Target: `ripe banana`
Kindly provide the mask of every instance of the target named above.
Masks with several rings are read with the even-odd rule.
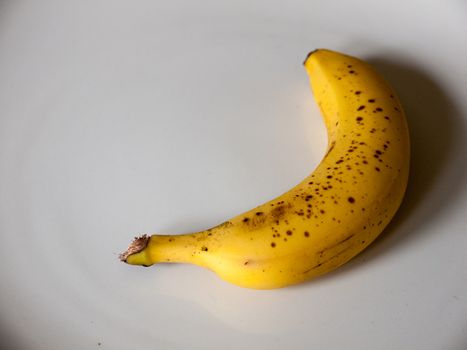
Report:
[[[328,146],[326,154],[314,172],[297,185],[281,196],[205,231],[181,235],[144,235],[135,239],[130,246],[120,257],[122,261],[135,265],[149,265],[165,262],[179,262],[195,264],[212,270],[225,280],[240,286],[258,289],[271,289],[299,283],[328,272],[347,262],[371,243],[384,229],[396,212],[403,198],[408,180],[410,149],[408,128],[402,108],[393,90],[369,64],[359,59],[325,49],[318,49],[308,55],[304,64],[311,81],[311,87],[324,119],[328,133]]]

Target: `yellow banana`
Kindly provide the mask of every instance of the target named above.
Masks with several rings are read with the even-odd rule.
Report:
[[[302,282],[331,271],[348,261],[371,243],[384,229],[396,212],[404,196],[408,178],[410,152],[409,133],[403,110],[393,90],[369,64],[356,58],[329,50],[319,49],[310,53],[303,64],[310,78],[312,90],[324,118],[328,134],[328,146],[326,154],[316,169],[300,183],[281,196],[205,231],[181,235],[144,235],[135,239],[127,250],[120,256],[121,260],[134,265],[149,265],[165,262],[192,263],[212,270],[225,280],[240,286],[258,289],[278,288]]]

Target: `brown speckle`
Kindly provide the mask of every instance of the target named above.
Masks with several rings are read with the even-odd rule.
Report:
[[[273,209],[271,211],[271,216],[275,219],[277,220],[282,218],[285,214],[287,205],[280,204]]]
[[[375,99],[369,99],[368,102],[370,103],[374,103],[375,101]]]
[[[305,237],[309,237],[309,232],[307,231],[305,231],[304,234]]]
[[[364,109],[365,107],[366,106],[362,105],[358,107],[357,110],[358,111],[360,111]]]
[[[348,197],[348,202],[351,203],[355,203],[355,199],[352,197]]]
[[[271,245],[272,248],[276,247],[276,243],[274,242],[272,242]]]

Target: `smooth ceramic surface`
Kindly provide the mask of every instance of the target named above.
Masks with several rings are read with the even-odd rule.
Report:
[[[467,135],[467,7],[463,1],[229,1],[46,1],[0,1],[0,348],[18,350],[91,349],[373,349],[467,349]],[[210,272],[188,265],[162,265],[144,269],[119,263],[118,256],[135,234],[156,232],[179,233],[207,228],[285,191],[313,170],[326,150],[325,129],[309,89],[302,62],[309,50],[323,46],[370,60],[396,88],[408,113],[413,149],[412,175],[406,199],[394,222],[370,248],[338,271],[306,284],[274,291],[245,290],[222,281]]]

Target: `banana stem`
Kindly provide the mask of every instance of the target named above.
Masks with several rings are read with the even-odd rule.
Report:
[[[120,260],[124,262],[127,262],[128,257],[131,255],[136,254],[144,250],[148,244],[150,237],[145,234],[139,237],[135,237],[125,252],[121,253],[119,256]]]
[[[204,266],[205,258],[209,253],[206,244],[206,238],[210,237],[204,232],[196,234],[174,235],[160,235],[156,234],[151,236],[144,235],[135,238],[126,251],[120,255],[120,260],[132,265],[138,265],[149,266],[154,264],[163,262],[180,263],[193,263],[199,265]]]

